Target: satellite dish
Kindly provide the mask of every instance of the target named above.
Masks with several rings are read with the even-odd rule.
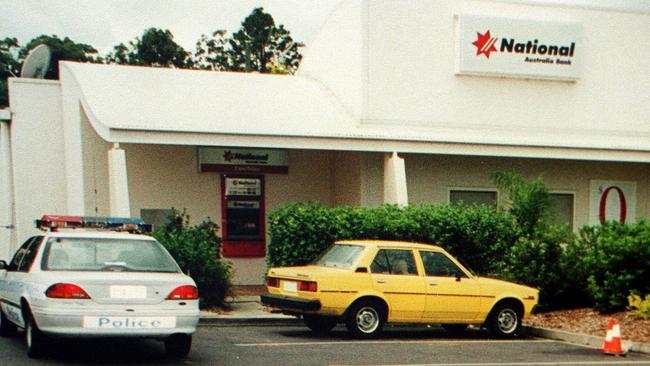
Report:
[[[21,68],[21,77],[26,78],[34,78],[43,79],[49,67],[51,54],[50,49],[46,44],[40,44],[29,52]]]

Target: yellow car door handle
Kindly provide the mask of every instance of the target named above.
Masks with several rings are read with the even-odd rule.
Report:
[[[382,284],[386,283],[386,281],[382,279],[378,280],[375,282]]]
[[[437,286],[438,284],[438,282],[429,282],[429,285],[432,286]]]

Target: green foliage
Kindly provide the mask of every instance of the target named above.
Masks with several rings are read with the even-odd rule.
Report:
[[[479,273],[493,273],[498,271],[507,250],[517,239],[517,230],[512,220],[504,214],[486,206],[420,206],[401,208],[389,205],[376,208],[341,207],[326,208],[318,204],[308,203],[289,204],[269,214],[269,233],[270,239],[267,249],[267,263],[271,266],[303,265],[311,261],[336,240],[347,239],[372,239],[413,241],[440,245],[462,260]]]
[[[549,208],[551,203],[548,189],[541,176],[532,181],[527,181],[519,174],[512,172],[501,172],[495,172],[490,176],[499,189],[507,192],[509,200],[510,212],[516,219],[522,231],[522,234],[530,237],[534,235],[536,230],[544,230]]]
[[[189,55],[183,48],[174,41],[172,33],[168,30],[153,28],[146,29],[141,37],[137,37],[127,45],[120,43],[114,47],[114,51],[107,56],[107,62],[110,63],[134,65],[143,65],[161,67],[179,67],[177,68],[190,67],[192,64]]]
[[[24,47],[20,48],[17,39],[8,37],[0,40],[0,109],[9,105],[7,77],[18,76],[22,62],[30,50],[41,44],[47,44],[51,51],[51,64],[44,78],[49,79],[59,79],[58,62],[62,60],[116,64],[202,69],[217,71],[232,71],[291,74],[296,72],[302,59],[300,48],[304,44],[294,41],[287,29],[282,25],[276,25],[271,15],[264,12],[263,8],[256,8],[243,21],[239,30],[230,37],[226,37],[226,30],[217,30],[209,36],[202,35],[196,44],[196,52],[192,55],[174,41],[173,35],[170,31],[152,27],[145,30],[142,35],[127,43],[119,43],[103,59],[92,46],[75,42],[67,37],[62,39],[55,35],[41,35],[29,41]]]
[[[0,40],[0,108],[8,106],[8,93],[7,78],[13,76],[18,76],[20,65],[16,57],[16,50],[20,47],[16,38],[5,38]]]
[[[27,43],[24,47],[20,48],[16,38],[6,38],[0,41],[0,107],[8,106],[8,91],[7,78],[11,76],[19,76],[21,65],[25,58],[32,49],[41,44],[45,44],[49,46],[51,53],[50,65],[45,76],[46,79],[58,79],[59,73],[58,62],[62,60],[66,60],[86,62],[100,62],[101,60],[96,51],[93,47],[85,44],[75,42],[67,37],[61,39],[55,36],[40,35]]]
[[[547,231],[537,233],[534,237],[521,236],[511,249],[510,253],[507,257],[503,275],[507,279],[526,284],[540,289],[540,303],[551,308],[566,308],[586,303],[584,294],[571,277],[566,275],[572,263],[566,259],[565,250],[574,240],[574,236],[567,226],[551,226]]]
[[[263,8],[256,8],[244,20],[241,24],[241,28],[230,37],[226,37],[226,32],[222,30],[214,31],[210,37],[202,35],[198,42],[193,62],[198,68],[214,70],[269,73],[295,73],[302,58],[299,49],[303,44],[295,42],[283,25],[276,26],[274,19],[270,14],[264,12]]]
[[[183,271],[194,279],[197,284],[201,298],[201,306],[222,305],[225,297],[230,292],[232,272],[230,264],[221,259],[220,252],[221,239],[218,235],[218,225],[211,221],[206,221],[194,226],[190,226],[189,217],[185,211],[180,212],[172,208],[172,213],[169,217],[169,222],[155,231],[154,237],[164,245],[177,262]]]
[[[635,294],[631,294],[628,298],[629,308],[633,310],[635,314],[636,314],[645,319],[650,319],[650,294],[646,295],[645,300],[640,296]]]
[[[45,44],[50,47],[51,55],[50,65],[45,76],[46,79],[59,79],[59,61],[63,60],[85,62],[102,62],[96,49],[89,45],[81,43],[77,43],[67,37],[61,39],[55,35],[49,36],[45,35],[41,35],[28,42],[19,52],[19,58],[22,62],[30,51],[37,46],[41,44]]]
[[[650,222],[642,220],[635,224],[623,224],[616,222],[608,222],[600,226],[586,227],[582,229],[576,244],[577,250],[582,256],[578,267],[586,278],[587,287],[596,308],[604,313],[624,309],[627,304],[627,295],[631,292],[646,294],[650,293],[650,239]]]

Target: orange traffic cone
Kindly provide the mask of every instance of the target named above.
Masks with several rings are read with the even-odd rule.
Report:
[[[610,319],[609,322],[605,340],[601,351],[606,354],[615,355],[626,355],[622,348],[621,334],[619,325],[615,319]]]

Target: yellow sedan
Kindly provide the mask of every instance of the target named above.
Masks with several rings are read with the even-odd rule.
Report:
[[[475,276],[442,248],[433,245],[405,242],[368,240],[364,241],[338,241],[310,265],[298,267],[284,267],[270,268],[267,274],[268,293],[261,296],[262,304],[279,309],[284,313],[303,317],[306,325],[315,332],[327,332],[340,322],[344,322],[351,333],[358,337],[366,338],[373,337],[381,332],[385,323],[438,323],[451,332],[461,332],[469,325],[485,326],[497,336],[507,338],[516,336],[521,332],[521,321],[529,316],[537,304],[539,290],[505,281]]]

